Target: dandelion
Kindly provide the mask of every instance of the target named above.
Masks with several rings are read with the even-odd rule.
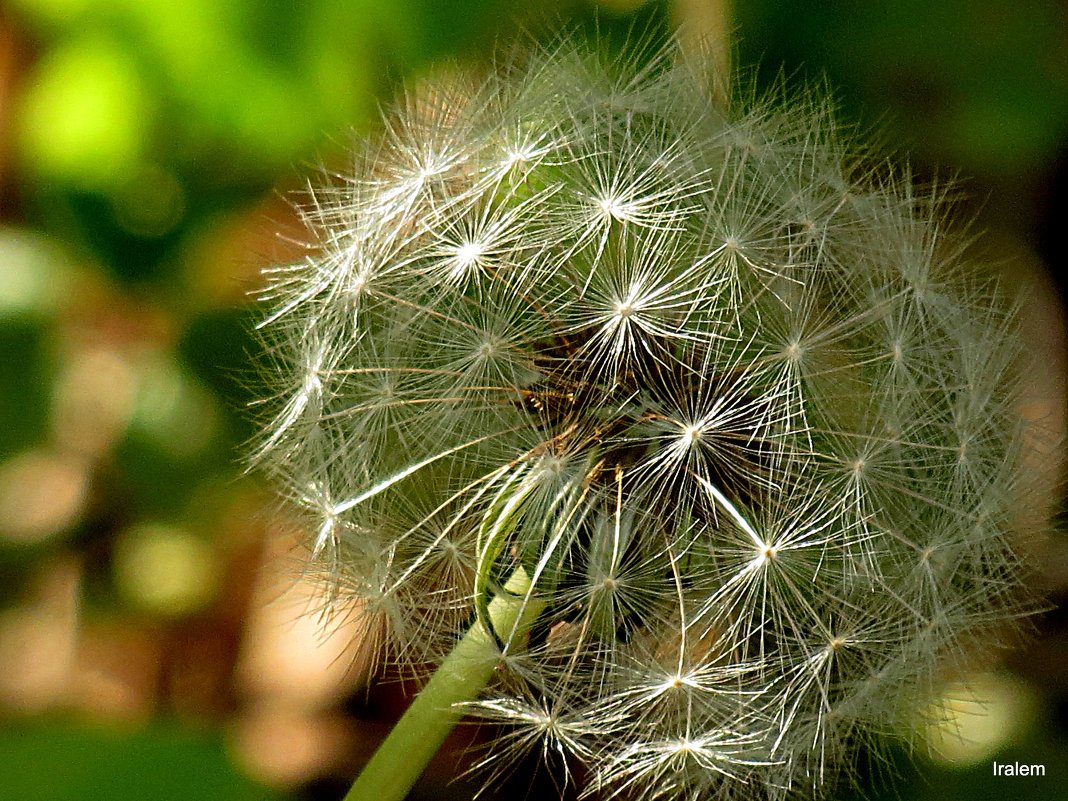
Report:
[[[640,70],[572,43],[507,64],[483,83],[425,87],[387,115],[383,135],[359,146],[352,173],[309,193],[302,210],[318,241],[307,261],[269,272],[264,326],[277,392],[257,455],[308,516],[310,557],[335,595],[356,601],[382,624],[384,655],[411,672],[430,662],[441,666],[349,797],[400,799],[453,723],[464,713],[510,726],[480,762],[489,781],[529,752],[556,763],[563,781],[587,775],[586,794],[621,792],[638,799],[772,798],[827,789],[864,744],[898,730],[981,637],[991,642],[1023,611],[1021,562],[1008,531],[1020,486],[1017,345],[1013,313],[996,288],[976,279],[943,229],[941,197],[913,187],[907,175],[866,173],[822,100],[753,97],[722,108],[670,48]]]

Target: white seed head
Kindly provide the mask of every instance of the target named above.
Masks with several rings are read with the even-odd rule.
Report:
[[[501,677],[472,711],[515,728],[485,758],[491,779],[526,750],[586,764],[590,788],[641,799],[778,798],[794,790],[820,791],[876,734],[894,730],[972,643],[990,640],[1025,607],[1018,591],[1023,569],[1008,529],[1020,482],[1016,322],[994,288],[979,281],[943,229],[939,196],[926,197],[904,177],[864,171],[821,98],[751,98],[723,111],[707,100],[699,79],[666,49],[649,68],[606,62],[579,45],[564,44],[514,62],[484,83],[420,88],[387,116],[383,134],[363,145],[346,180],[311,192],[302,209],[317,239],[315,255],[302,264],[270,271],[265,324],[277,393],[257,457],[310,515],[311,555],[338,595],[349,595],[383,619],[390,654],[411,667],[441,658],[500,583],[522,565],[544,610],[531,632],[504,632]]]

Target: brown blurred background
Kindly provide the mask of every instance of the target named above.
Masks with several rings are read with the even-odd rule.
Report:
[[[296,257],[302,233],[286,198],[323,163],[343,165],[345,142],[376,125],[376,106],[409,81],[448,62],[477,63],[498,43],[521,35],[545,37],[568,22],[579,30],[664,37],[679,22],[693,35],[716,24],[706,0],[552,0],[520,18],[507,0],[312,0],[297,3],[227,0],[8,0],[0,4],[0,801],[335,799],[405,703],[403,684],[371,689],[354,610],[336,619],[330,637],[321,632],[317,587],[300,578],[301,532],[260,480],[242,472],[243,446],[253,434],[247,405],[267,392],[250,369],[256,311],[247,301],[261,266]],[[825,79],[841,101],[842,116],[909,158],[919,179],[961,175],[960,216],[986,232],[980,247],[1009,283],[1026,288],[1025,319],[1037,379],[1023,409],[1057,439],[1065,430],[1063,287],[1048,268],[1065,264],[1065,177],[1068,154],[1068,32],[1064,7],[1055,0],[902,0],[891,2],[733,0],[739,60],[762,85]],[[968,678],[988,702],[980,708],[961,697],[960,740],[932,730],[917,769],[896,751],[886,758],[901,778],[887,784],[859,767],[868,795],[905,798],[1001,798],[1009,787],[990,778],[990,760],[1044,762],[1049,776],[1011,785],[1018,801],[1068,796],[1068,549],[1060,534],[1035,540],[1052,609],[1035,620],[1035,639]],[[416,791],[428,797],[470,798],[473,786],[448,782],[456,766],[445,754]],[[1043,491],[1061,509],[1056,471]],[[454,741],[470,746],[473,733],[462,729]],[[519,775],[513,786],[524,794],[530,777]]]

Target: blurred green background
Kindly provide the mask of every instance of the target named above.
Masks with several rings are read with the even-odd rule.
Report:
[[[352,643],[358,620],[325,642],[317,627],[315,588],[296,579],[300,532],[259,481],[242,473],[241,450],[253,433],[246,406],[263,393],[249,369],[258,268],[299,256],[302,233],[288,200],[321,164],[344,170],[346,141],[375,127],[378,105],[423,73],[482,62],[495,45],[520,37],[547,38],[562,26],[665,38],[676,24],[697,35],[714,21],[707,1],[549,0],[521,13],[507,0],[9,0],[0,4],[0,801],[335,799],[403,704],[403,685],[367,692],[364,656]],[[1068,156],[1068,24],[1057,0],[733,1],[738,60],[763,84],[825,80],[834,90],[844,119],[874,133],[884,149],[908,154],[918,179],[963,176],[960,214],[988,232],[983,245],[1011,283],[1026,287],[1029,347],[1047,367],[1027,410],[1063,432],[1064,330],[1058,283],[1041,265],[1065,263],[1065,161]],[[870,796],[907,799],[1068,798],[1068,547],[1054,536],[1037,542],[1052,609],[1037,619],[1035,640],[969,678],[987,703],[956,720],[963,742],[932,731],[928,739],[945,757],[889,755],[886,770],[856,766]],[[464,783],[440,790],[455,768],[443,757],[417,791],[428,797],[471,797]],[[992,779],[991,760],[1046,764],[1046,779]]]

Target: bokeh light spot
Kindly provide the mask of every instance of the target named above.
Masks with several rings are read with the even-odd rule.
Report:
[[[132,411],[136,388],[136,376],[133,367],[122,354],[112,349],[90,347],[75,353],[65,366],[56,385],[53,411],[55,439],[67,446],[84,453],[98,455],[106,452],[126,429]]]
[[[138,371],[138,389],[132,424],[149,436],[155,444],[171,455],[181,458],[194,456],[210,445],[218,430],[219,419],[212,396],[181,370],[172,358],[160,352],[156,357],[146,359]]]
[[[219,587],[220,566],[216,555],[209,544],[191,532],[175,526],[155,524],[142,524],[128,530],[121,536],[116,550],[113,569],[116,585],[123,597],[133,605],[147,612],[165,617],[181,617],[200,611],[214,599]]]
[[[132,58],[109,39],[81,37],[47,53],[26,93],[22,110],[20,140],[22,155],[29,171],[61,184],[68,184],[89,190],[106,189],[130,175],[141,155],[149,116],[147,99]]]
[[[4,265],[0,272],[0,317],[29,313],[45,313],[54,309],[69,278],[65,273],[65,265],[59,250],[53,242],[32,232],[10,228],[0,228],[0,261]]]
[[[988,761],[1033,720],[1037,702],[1033,690],[1022,681],[1007,675],[985,673],[971,678],[968,682],[951,685],[928,711],[924,734],[931,760],[946,767],[965,769]]]
[[[77,455],[40,449],[35,449],[16,456],[0,464],[0,538],[24,544],[37,543],[68,529],[77,522],[84,510],[89,480],[89,470],[87,462]]]

